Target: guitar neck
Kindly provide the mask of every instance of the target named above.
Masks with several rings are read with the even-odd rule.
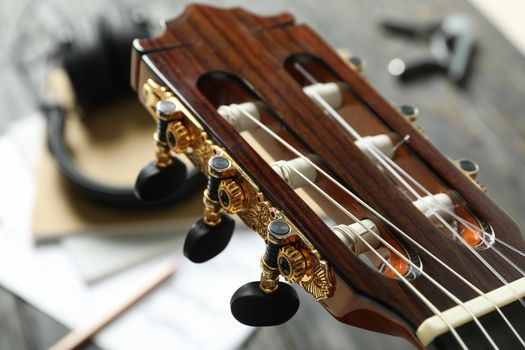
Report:
[[[521,348],[522,345],[511,329],[504,323],[500,314],[496,311],[492,311],[491,313],[479,318],[479,321],[487,331],[497,345],[502,349],[514,349]],[[466,324],[457,328],[456,331],[469,349],[488,349],[492,348],[486,337],[481,333],[479,327],[473,320]],[[518,334],[525,334],[525,328],[524,307],[521,303],[521,300],[517,300],[501,308],[500,309],[515,329]],[[436,338],[428,347],[429,349],[440,350],[461,349],[460,345],[450,331]]]

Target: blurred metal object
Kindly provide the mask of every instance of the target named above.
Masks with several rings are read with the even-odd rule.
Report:
[[[438,20],[422,22],[401,14],[389,12],[382,12],[379,17],[379,24],[388,31],[401,35],[408,36],[416,40],[423,40],[427,42],[430,52],[422,56],[415,56],[403,58],[395,58],[389,62],[388,71],[403,80],[408,80],[429,72],[445,72],[453,82],[461,85],[467,77],[475,46],[475,41],[470,19],[462,15],[450,15]]]

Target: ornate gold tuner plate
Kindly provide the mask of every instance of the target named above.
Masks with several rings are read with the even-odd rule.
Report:
[[[149,78],[142,87],[143,102],[155,120],[159,118],[155,107],[159,101],[170,101],[176,105],[176,112],[167,117],[168,122],[166,139],[170,155],[185,154],[197,168],[207,176],[212,176],[219,180],[218,200],[211,200],[205,191],[204,197],[204,221],[211,226],[220,222],[220,213],[237,214],[246,225],[259,234],[263,240],[282,245],[282,261],[284,265],[279,267],[279,270],[271,269],[262,262],[261,288],[267,292],[272,292],[280,275],[290,283],[298,283],[318,301],[329,298],[333,292],[334,277],[328,264],[306,238],[281,211],[268,201],[252,179],[237,165],[224,149],[212,140],[194,115],[166,88]],[[283,240],[268,236],[268,226],[275,220],[283,221],[291,228],[290,233]],[[219,156],[225,158],[229,163],[227,168],[219,172],[210,165],[210,159]]]

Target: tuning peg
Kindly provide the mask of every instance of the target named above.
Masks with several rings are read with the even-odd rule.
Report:
[[[171,156],[170,151],[170,144],[176,143],[176,139],[171,131],[170,124],[179,113],[174,102],[167,100],[163,100],[156,103],[157,123],[157,129],[154,138],[157,149],[156,154],[156,161],[148,164],[141,171],[135,183],[135,193],[137,197],[146,202],[157,202],[170,197],[176,193],[184,182],[186,178],[186,166],[179,160]],[[169,141],[166,135],[169,134]]]
[[[268,294],[260,289],[259,282],[255,281],[246,284],[242,286],[233,294],[230,304],[232,314],[238,321],[246,325],[255,327],[279,325],[289,320],[296,312],[299,306],[299,301],[297,293],[291,285],[279,281],[277,289],[274,293]]]
[[[349,57],[348,61],[350,65],[355,71],[359,73],[363,73],[366,67],[366,61],[360,57],[358,56],[352,56],[350,57]]]
[[[281,242],[291,235],[291,227],[284,221],[278,219],[271,222],[268,226],[268,239],[265,253],[261,259],[261,268],[262,270],[260,282],[250,282],[240,287],[233,295],[230,302],[231,311],[234,317],[240,322],[246,325],[253,326],[273,326],[281,324],[289,320],[296,312],[299,306],[299,301],[297,293],[290,285],[283,282],[279,282],[279,275],[281,270],[285,270],[289,275],[293,274],[291,265],[283,266],[278,266],[278,264],[285,264],[284,260],[289,264],[289,259],[283,259],[280,254]]]
[[[137,197],[146,202],[156,202],[170,197],[176,193],[184,182],[187,174],[186,167],[181,161],[173,157],[168,165],[163,167],[156,162],[151,162],[142,169],[135,183],[135,193]]]
[[[340,47],[341,48],[337,48],[336,51],[339,57],[346,62],[347,62],[352,55],[350,50],[348,48]]]
[[[348,63],[350,67],[359,73],[361,73],[365,70],[366,66],[366,61],[358,56],[354,56],[347,48],[338,48],[336,51],[341,58]]]
[[[214,225],[207,225],[203,219],[198,220],[190,229],[186,237],[183,248],[184,255],[191,261],[195,263],[201,263],[209,260],[217,255],[225,249],[231,239],[235,226],[235,221],[225,214],[221,214],[219,223]]]
[[[416,107],[409,105],[400,105],[399,108],[400,113],[404,115],[408,120],[412,122],[416,121],[416,120],[419,115],[419,109]]]
[[[205,206],[203,218],[199,220],[192,226],[187,235],[184,243],[183,252],[186,257],[193,262],[197,263],[201,263],[211,259],[223,251],[229,242],[233,233],[235,226],[235,222],[227,214],[222,213],[223,207],[228,208],[232,212],[232,205],[237,205],[238,200],[238,196],[232,196],[225,188],[223,191],[224,183],[229,184],[228,189],[233,182],[230,178],[234,172],[230,161],[226,158],[222,156],[215,156],[210,158],[208,165],[208,184],[204,193],[204,197],[203,201]]]
[[[471,178],[475,179],[479,171],[479,165],[475,162],[473,160],[467,159],[459,159],[456,161],[462,171]]]
[[[399,112],[401,114],[410,122],[411,122],[413,126],[422,136],[427,137],[425,131],[421,125],[416,122],[417,119],[420,113],[418,108],[414,106],[410,105],[402,105],[400,106],[395,106]]]
[[[462,158],[464,159],[460,159],[452,160],[453,163],[483,192],[487,192],[487,188],[485,184],[482,183],[476,179],[478,173],[480,169],[478,164],[473,160]]]

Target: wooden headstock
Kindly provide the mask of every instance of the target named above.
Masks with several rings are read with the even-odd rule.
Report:
[[[487,230],[522,252],[525,246],[518,227],[480,188],[479,184],[431,145],[420,129],[372,88],[355,65],[348,64],[306,25],[295,24],[292,16],[284,14],[273,17],[260,17],[238,8],[226,10],[194,4],[175,20],[167,22],[165,32],[154,40],[135,40],[131,82],[141,101],[157,120],[157,161],[148,172],[157,175],[174,164],[173,154],[185,154],[210,179],[205,195],[205,214],[187,241],[187,254],[198,263],[220,252],[231,237],[233,224],[226,214],[236,214],[265,240],[269,248],[262,262],[260,293],[279,296],[279,275],[299,284],[315,297],[330,313],[343,322],[372,330],[404,336],[420,348],[432,342],[439,347],[458,346],[448,329],[423,336],[420,326],[437,315],[424,299],[415,294],[414,289],[441,312],[459,305],[436,287],[436,282],[464,303],[513,282],[515,291],[505,302],[495,303],[477,316],[489,315],[498,307],[513,306],[523,293],[523,275],[493,250],[493,237],[484,235]],[[386,244],[371,238],[373,249],[361,244],[361,250],[368,251],[368,262],[350,242],[341,239],[349,231],[335,232],[326,221],[347,226],[355,222],[328,197],[344,208],[359,220],[370,220],[376,233]],[[445,224],[414,203],[429,194],[414,185],[414,193],[403,191],[402,180],[392,175],[394,171],[407,182],[403,170],[432,195],[443,194],[445,206],[460,220]],[[301,191],[294,190],[272,162],[291,160],[298,157],[278,139],[307,157],[319,168],[312,170],[312,164],[301,165],[314,173],[312,184],[303,179]],[[374,160],[375,151],[365,152],[351,133],[333,115],[334,111],[361,137],[383,135],[391,151],[390,160]],[[322,93],[307,94],[303,88],[312,84],[312,79],[338,91],[332,113],[317,99]],[[473,322],[462,320],[452,326],[462,329],[461,338],[469,338]],[[504,251],[517,267],[523,267],[525,261],[519,253]],[[382,258],[397,268],[393,271],[373,252],[381,249]],[[344,191],[339,184],[368,204],[368,208]],[[446,232],[449,224],[453,226],[460,238]],[[413,266],[392,253],[393,249],[402,254]],[[244,112],[234,105],[252,103]],[[281,307],[286,308],[288,298],[284,298]],[[260,124],[250,119],[255,113]],[[257,143],[264,147],[256,150],[253,145]]]

